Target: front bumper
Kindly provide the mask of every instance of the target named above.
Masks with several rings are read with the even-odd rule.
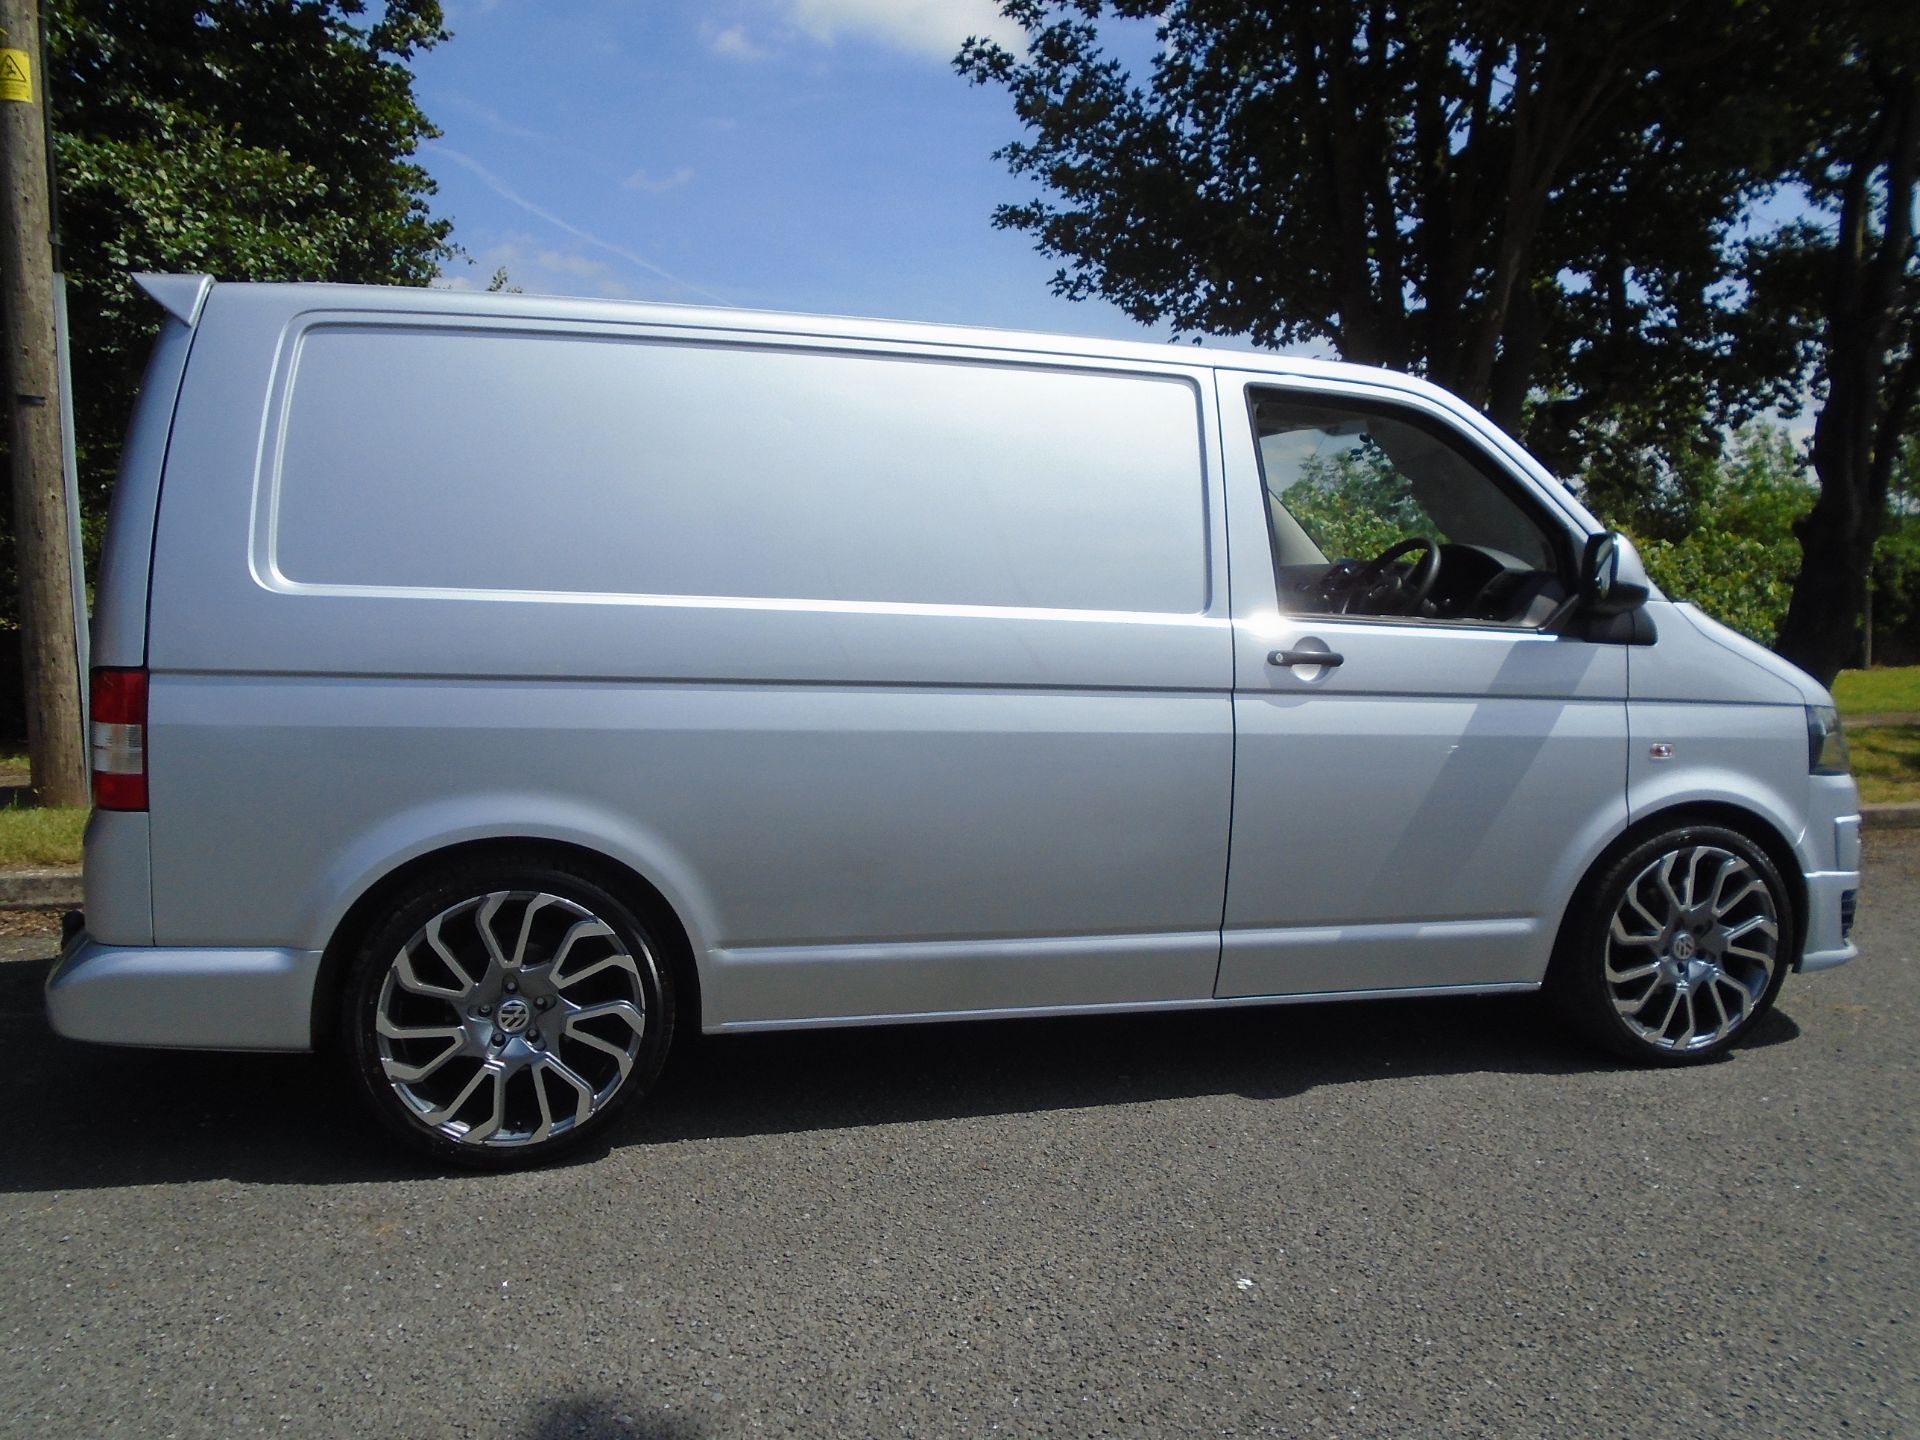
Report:
[[[1814,972],[1843,964],[1857,957],[1857,948],[1850,940],[1853,900],[1861,883],[1858,870],[1810,873],[1806,877],[1808,913],[1805,946],[1797,969],[1802,972]]]
[[[307,1051],[313,1048],[313,1003],[322,952],[275,949],[190,948],[101,945],[82,928],[75,928],[46,984],[47,1011],[54,1031],[71,1039],[126,1045],[219,1050]]]

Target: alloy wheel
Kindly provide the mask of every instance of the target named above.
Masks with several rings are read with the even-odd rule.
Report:
[[[1617,1016],[1642,1042],[1678,1054],[1712,1047],[1744,1025],[1767,994],[1780,956],[1780,917],[1770,885],[1745,857],[1714,844],[1691,844],[1667,851],[1642,868],[1629,883],[1611,917],[1605,952],[1605,984]]]
[[[377,1058],[389,1088],[416,1121],[462,1146],[506,1147],[537,1145],[577,1129],[609,1104],[633,1071],[647,1033],[649,980],[658,991],[658,969],[645,944],[626,944],[615,929],[579,902],[541,890],[498,890],[457,902],[427,920],[391,957],[372,1016]]]

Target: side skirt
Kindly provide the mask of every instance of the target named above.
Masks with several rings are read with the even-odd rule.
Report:
[[[733,1021],[704,1026],[704,1034],[727,1034],[1003,1019],[1044,1018],[1202,1010],[1233,1007],[1289,1005],[1363,1000],[1519,994],[1539,991],[1539,982],[1517,982],[1417,987],[1165,1001],[1029,1007],[936,1012]]]

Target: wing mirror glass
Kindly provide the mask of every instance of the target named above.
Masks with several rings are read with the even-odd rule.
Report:
[[[1617,532],[1589,535],[1584,551],[1582,569],[1583,605],[1590,615],[1609,616],[1623,614],[1642,606],[1650,597],[1651,585],[1630,539]]]

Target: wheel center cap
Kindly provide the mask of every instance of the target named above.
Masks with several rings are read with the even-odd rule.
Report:
[[[509,1033],[517,1033],[525,1029],[530,1022],[532,1014],[531,1008],[526,1000],[516,997],[503,1000],[498,1009],[496,1016],[497,1025],[503,1031]]]
[[[1671,947],[1672,957],[1677,961],[1684,963],[1692,959],[1696,950],[1695,940],[1690,934],[1683,932],[1674,937]]]

